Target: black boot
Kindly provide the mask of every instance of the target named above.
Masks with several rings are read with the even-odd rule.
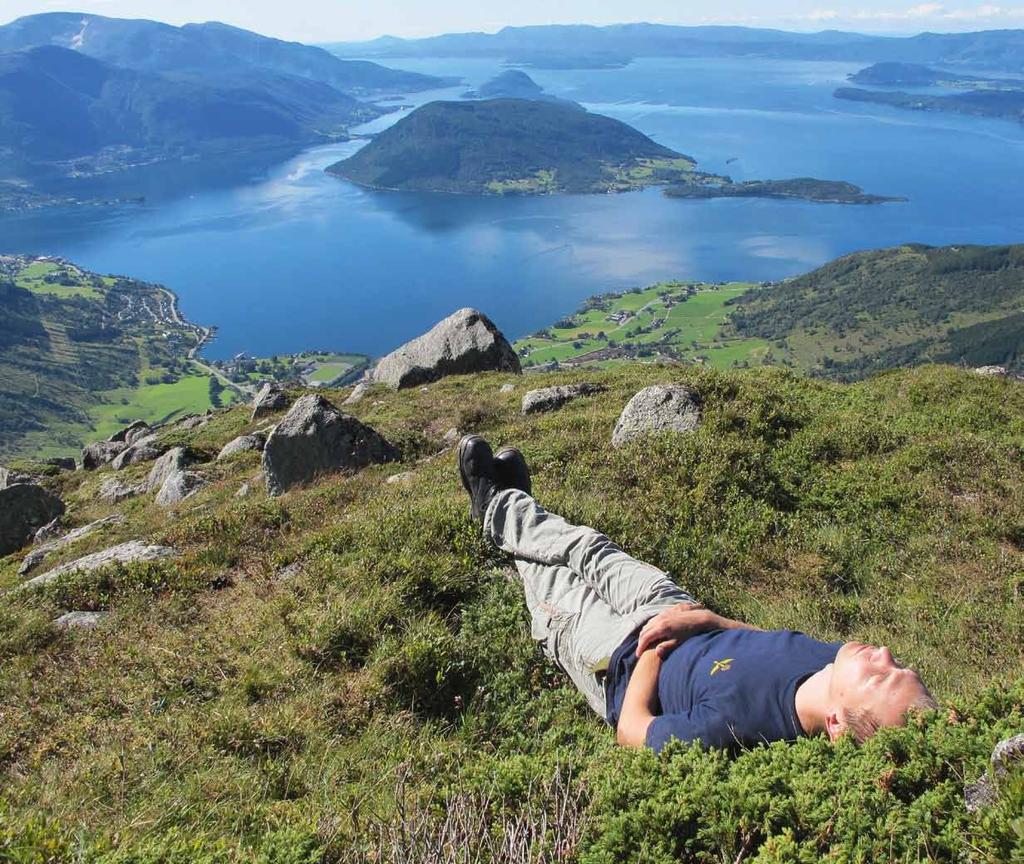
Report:
[[[481,437],[476,435],[467,435],[462,438],[457,449],[457,457],[461,481],[470,496],[471,504],[471,515],[474,520],[482,523],[487,507],[498,490],[495,461],[490,445]]]
[[[519,449],[509,447],[504,447],[495,456],[495,468],[499,489],[515,488],[532,496],[531,478],[526,461]]]

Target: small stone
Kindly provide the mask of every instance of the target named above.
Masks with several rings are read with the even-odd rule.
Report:
[[[296,561],[277,570],[274,577],[275,581],[288,581],[295,578],[301,574],[303,569],[301,562]]]
[[[206,478],[199,473],[187,471],[176,471],[167,476],[156,496],[155,501],[158,505],[166,507],[175,505],[194,495],[200,489],[207,484]]]
[[[156,460],[168,450],[167,446],[159,442],[156,435],[152,434],[135,441],[117,455],[111,462],[113,469],[118,471],[131,465]]]
[[[129,446],[124,442],[101,441],[89,445],[82,449],[82,470],[94,470],[109,463]]]
[[[146,484],[133,485],[127,484],[116,478],[107,478],[101,485],[98,494],[101,500],[113,504],[120,502],[139,495],[146,491]]]
[[[350,395],[344,400],[343,405],[349,405],[358,403],[371,389],[371,385],[362,381],[361,383],[357,384]]]
[[[248,496],[251,492],[251,487],[250,483],[246,482],[239,487],[235,494],[235,498],[244,498]]]
[[[70,457],[55,457],[45,460],[45,464],[53,466],[61,470],[68,471],[73,471],[77,470],[77,464],[74,458]]]
[[[386,484],[399,484],[406,485],[412,482],[415,478],[415,472],[407,471],[409,472],[402,472],[388,476],[386,480]]]
[[[153,561],[176,557],[179,553],[173,548],[135,540],[120,544],[61,565],[24,583],[23,588],[37,588],[47,584],[66,574],[76,572],[90,572],[115,563],[130,563],[142,561]]]
[[[109,437],[108,442],[122,443],[129,444],[148,433],[150,428],[146,422],[140,420],[132,423],[128,426],[123,428]]]
[[[514,384],[510,383],[505,383],[499,388],[499,392],[503,394],[514,392],[516,388]]]
[[[63,534],[62,517],[58,516],[36,531],[33,540],[33,544],[43,544],[57,539]]]
[[[94,629],[110,614],[106,612],[74,611],[62,615],[53,622],[56,627],[63,630],[82,629]]]
[[[445,433],[441,440],[442,444],[445,448],[455,446],[462,437],[462,433],[455,427],[450,427]]]
[[[250,451],[261,452],[265,446],[266,438],[263,434],[259,433],[250,434],[239,436],[229,442],[222,448],[217,457],[217,461],[223,460],[238,453]]]
[[[41,547],[33,550],[28,553],[23,560],[19,568],[18,573],[20,576],[24,576],[44,561],[50,551],[45,547]]]
[[[965,784],[964,789],[965,804],[969,812],[975,812],[984,807],[994,804],[998,798],[1000,782],[1014,766],[1024,763],[1024,733],[1005,739],[996,744],[991,755],[991,773],[982,776],[976,783]]]
[[[1005,367],[998,365],[988,365],[979,367],[972,370],[975,374],[986,377],[1005,377],[1008,375],[1008,371]]]
[[[700,426],[701,410],[699,398],[695,392],[685,386],[672,384],[650,386],[638,392],[625,407],[616,424],[612,438],[613,447],[620,447],[639,436],[667,431],[692,432]]]
[[[253,421],[265,415],[280,411],[288,407],[289,399],[284,390],[276,383],[268,382],[262,388],[252,402],[252,413],[251,417]]]
[[[521,410],[523,415],[552,411],[575,399],[604,392],[606,388],[600,385],[585,383],[566,385],[537,389],[529,391],[523,396]]]
[[[178,424],[179,428],[189,431],[193,431],[206,425],[209,421],[210,417],[206,415],[197,415],[185,419]]]

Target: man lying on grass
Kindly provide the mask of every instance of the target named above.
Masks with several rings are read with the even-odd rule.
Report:
[[[528,468],[520,452],[509,447],[494,455],[487,442],[476,435],[461,440],[457,456],[461,479],[470,496],[472,517],[482,523],[485,537],[513,557],[523,581],[533,637],[542,643],[548,656],[567,673],[592,706],[616,731],[620,745],[660,749],[674,738],[715,747],[738,747],[825,733],[833,741],[846,733],[863,742],[883,726],[902,725],[909,710],[935,708],[936,703],[916,672],[897,663],[888,649],[856,642],[824,643],[794,631],[765,631],[706,610],[659,569],[632,558],[595,529],[570,524],[540,507],[532,498]]]

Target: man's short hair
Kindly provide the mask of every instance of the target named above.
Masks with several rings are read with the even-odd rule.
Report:
[[[847,730],[859,745],[875,735],[882,725],[872,711],[865,709],[844,709],[843,718]],[[908,708],[908,712],[913,711],[920,712],[937,709],[940,705],[926,689]]]

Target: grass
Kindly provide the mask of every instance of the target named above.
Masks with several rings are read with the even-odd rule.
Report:
[[[143,420],[150,424],[190,413],[203,413],[211,407],[209,392],[209,377],[205,375],[190,375],[170,384],[141,385],[137,388],[124,388],[99,394],[104,402],[96,405],[91,413],[96,441],[105,438],[134,420]],[[231,397],[231,392],[225,391],[221,397],[227,399]]]
[[[95,286],[86,283],[84,279],[77,284],[65,285],[46,282],[45,277],[61,270],[67,270],[71,278],[81,279],[83,275],[77,268],[60,265],[54,262],[40,261],[34,261],[22,269],[14,282],[20,287],[38,294],[49,294],[60,298],[83,297],[94,299],[100,299],[103,295]]]
[[[729,314],[728,302],[746,292],[753,286],[744,282],[717,284],[667,282],[636,291],[590,299],[579,312],[542,332],[515,342],[526,366],[536,366],[556,361],[560,363],[576,360],[592,352],[613,347],[625,348],[626,356],[613,360],[601,360],[603,365],[628,362],[645,353],[652,356],[659,351],[685,361],[700,360],[718,368],[761,363],[768,355],[769,343],[764,339],[727,337],[722,333]],[[611,317],[624,312],[632,313],[623,322],[614,321]]]
[[[1024,787],[1009,782],[1000,805],[976,817],[965,813],[960,786],[984,771],[993,742],[1024,727],[1024,386],[944,367],[892,372],[852,386],[807,379],[781,369],[729,370],[636,364],[586,375],[609,389],[548,415],[519,414],[525,389],[581,380],[574,374],[456,376],[410,392],[377,391],[349,409],[401,447],[401,462],[331,477],[271,500],[259,488],[236,497],[258,469],[257,454],[199,466],[211,484],[170,512],[144,496],[120,505],[125,520],[55,556],[55,563],[129,538],[175,545],[179,560],[62,580],[45,592],[0,594],[0,859],[13,861],[204,862],[508,861],[949,861],[1007,862],[1024,852]],[[549,509],[606,532],[630,552],[671,572],[708,606],[764,627],[798,627],[821,638],[878,640],[921,671],[944,710],[858,747],[815,739],[751,749],[737,757],[685,746],[661,756],[623,750],[531,640],[520,584],[471,522],[444,433],[453,426],[521,447],[533,470],[535,495]],[[703,396],[704,422],[694,435],[664,436],[615,451],[608,442],[619,411],[639,387],[666,380],[689,384]],[[115,511],[96,497],[108,470],[52,477],[75,525]],[[253,427],[241,405],[174,439],[211,458],[227,440]],[[110,610],[106,624],[92,633],[57,633],[48,622],[68,608]],[[0,561],[0,590],[17,584],[18,553]],[[119,475],[132,483],[149,470],[140,464]],[[388,475],[412,471],[410,483],[388,484]],[[348,391],[325,392],[338,405]]]

